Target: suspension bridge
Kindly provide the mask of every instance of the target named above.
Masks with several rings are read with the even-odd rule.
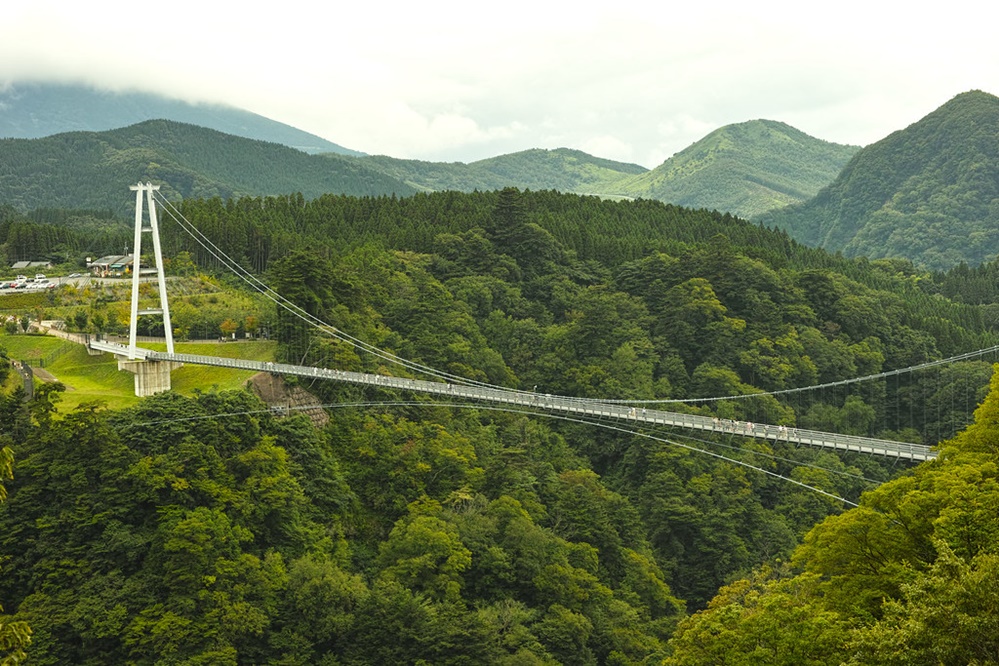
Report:
[[[146,350],[140,348],[135,360],[124,362],[165,363],[170,369],[185,364],[197,364],[294,376],[427,394],[448,398],[502,404],[547,412],[634,423],[731,434],[751,438],[785,441],[803,445],[919,461],[925,461],[936,457],[936,453],[924,445],[763,424],[725,420],[699,415],[687,414],[572,397],[406,378],[295,365]],[[92,349],[114,354],[120,358],[129,356],[129,347],[120,343],[93,341],[90,345]]]
[[[134,373],[136,396],[151,395],[170,388],[170,371],[185,364],[207,365],[323,380],[429,395],[443,398],[504,405],[542,413],[573,416],[593,420],[606,420],[641,427],[663,426],[764,440],[779,441],[846,452],[855,452],[919,462],[936,458],[936,452],[927,445],[758,423],[742,422],[695,414],[666,411],[623,401],[587,399],[517,390],[475,382],[441,372],[395,357],[351,337],[308,314],[282,298],[252,276],[243,275],[262,291],[270,293],[276,302],[307,322],[352,344],[417,371],[427,371],[437,378],[433,381],[315,367],[178,353],[174,349],[155,202],[157,186],[140,183],[130,188],[136,192],[134,260],[129,345],[93,339],[88,345],[95,351],[115,354],[121,369]],[[137,346],[137,320],[146,315],[161,316],[164,324],[166,351],[155,351]],[[154,274],[158,285],[159,307],[139,309],[139,279]],[[151,234],[156,266],[144,268],[138,266],[144,234]],[[222,259],[224,253],[193,229],[185,228],[202,244],[208,243],[224,264],[239,273],[237,266]],[[148,226],[143,220],[143,194],[148,205]]]

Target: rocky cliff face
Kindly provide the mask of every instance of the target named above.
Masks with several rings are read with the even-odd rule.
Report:
[[[248,387],[268,405],[277,411],[286,411],[290,413],[305,413],[316,427],[323,428],[329,421],[329,417],[316,397],[299,386],[288,384],[282,376],[268,373],[257,373],[248,382]]]

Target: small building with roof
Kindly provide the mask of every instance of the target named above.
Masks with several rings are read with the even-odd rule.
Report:
[[[127,255],[111,255],[100,258],[88,264],[88,268],[95,277],[122,277],[131,274],[133,263],[133,255],[129,254]]]
[[[48,269],[52,267],[52,263],[48,261],[18,261],[11,265],[11,270],[18,271],[28,272],[32,270],[44,269]]]

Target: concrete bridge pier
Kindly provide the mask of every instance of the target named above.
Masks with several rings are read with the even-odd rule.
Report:
[[[139,359],[132,360],[119,356],[118,361],[119,370],[126,370],[134,374],[134,381],[135,395],[139,397],[147,397],[162,392],[170,390],[171,386],[170,374],[172,370],[182,367],[182,363],[170,361],[155,361]]]

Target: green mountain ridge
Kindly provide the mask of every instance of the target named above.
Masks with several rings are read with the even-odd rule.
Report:
[[[903,257],[928,268],[942,270],[963,262],[975,265],[995,256],[999,242],[999,147],[995,129],[999,124],[999,98],[979,90],[960,94],[919,121],[858,152],[830,185],[806,203],[757,217],[759,222],[784,228],[799,241],[850,256]]]
[[[614,198],[649,198],[687,207],[724,211],[747,219],[775,208],[805,201],[831,181],[859,148],[817,140],[781,122],[758,120],[721,127],[652,171],[638,165],[611,161],[566,148],[552,150],[534,149],[470,163],[435,163],[378,156],[358,157],[358,161],[423,191],[493,189],[511,186],[535,190],[546,189]]]
[[[37,139],[0,139],[0,201],[24,211],[39,208],[88,208],[127,213],[133,204],[125,184],[143,181],[157,182],[165,195],[173,198],[202,197],[266,196],[298,191],[310,199],[330,192],[361,195],[411,195],[414,189],[345,158],[309,155],[282,145],[237,137],[201,127],[164,120],[153,120],[106,132],[74,132]]]
[[[401,188],[372,182],[366,191],[356,185],[331,187],[329,193],[378,195],[386,192],[495,190],[507,187],[536,190],[552,190],[614,198],[650,198],[689,207],[713,209],[745,217],[804,200],[829,183],[856,148],[823,142],[776,121],[760,120],[722,127],[651,171],[639,165],[613,161],[568,148],[527,150],[468,163],[441,163],[365,155],[246,111],[220,106],[194,105],[149,94],[104,92],[83,86],[18,83],[0,92],[0,137],[40,139],[69,132],[105,132],[159,119],[205,127],[229,135],[285,145],[309,153],[323,153],[336,161],[346,156],[356,158],[353,169],[371,170],[406,185]],[[234,168],[216,188],[222,197],[228,188],[239,194],[269,195],[275,191],[268,187],[247,187],[254,179],[253,173],[235,174]],[[272,174],[272,180],[286,179],[289,191],[315,192],[315,177],[307,177],[303,185],[296,184],[297,168],[286,174]],[[199,172],[196,166],[180,162],[179,168],[192,170],[184,177],[191,181],[215,180],[212,174]],[[260,171],[259,165],[245,165],[248,170]],[[242,152],[240,148],[228,148],[229,154]],[[347,169],[339,160],[334,169]],[[77,161],[77,168],[86,169],[86,165]]]
[[[827,142],[812,137],[784,123],[768,120],[753,120],[719,128],[654,169],[617,183],[613,191],[622,195],[657,199],[692,208],[705,208],[726,211],[745,218],[751,218],[766,211],[805,201],[831,181],[859,148]]]
[[[647,171],[643,166],[599,158],[580,151],[566,148],[552,149],[532,149],[486,159],[470,163],[438,163],[413,160],[404,160],[383,156],[369,156],[357,158],[358,162],[367,165],[423,191],[455,190],[469,192],[475,190],[493,190],[511,186],[524,189],[541,190],[553,189],[565,192],[601,194],[622,178]]]

